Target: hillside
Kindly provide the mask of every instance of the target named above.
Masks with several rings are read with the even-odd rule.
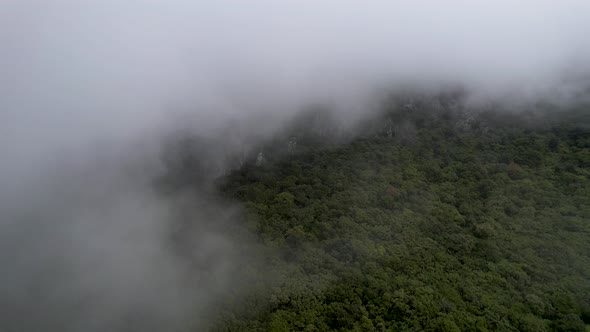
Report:
[[[400,116],[417,123],[410,138],[381,131],[366,132],[349,142],[315,148],[310,145],[272,162],[246,164],[221,180],[220,189],[229,197],[245,205],[243,226],[257,236],[265,263],[245,262],[243,277],[249,291],[245,297],[224,297],[214,330],[320,331],[329,330],[382,331],[388,330],[431,331],[586,331],[590,323],[590,132],[587,125],[587,112],[579,111],[546,115],[481,113],[471,117],[468,126],[453,113],[390,113],[385,116]],[[381,117],[375,123],[388,123]]]

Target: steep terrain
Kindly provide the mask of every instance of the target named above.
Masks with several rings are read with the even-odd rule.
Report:
[[[220,180],[219,187],[230,198],[242,202],[245,208],[243,226],[258,238],[260,260],[243,262],[242,277],[245,282],[232,291],[237,295],[219,299],[218,319],[211,328],[221,330],[320,331],[329,330],[382,331],[386,330],[437,331],[586,331],[590,323],[590,133],[587,108],[557,113],[464,112],[450,103],[444,104],[435,112],[430,108],[406,103],[364,124],[356,137],[345,142],[321,144],[323,133],[311,131],[287,134],[280,144],[286,152],[280,158],[251,161]],[[266,150],[277,149],[271,141]],[[294,136],[299,140],[294,153]]]

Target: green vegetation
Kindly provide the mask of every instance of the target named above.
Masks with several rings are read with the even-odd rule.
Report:
[[[589,331],[590,321],[590,131],[586,112],[548,116],[482,113],[466,120],[452,112],[406,112],[389,112],[387,116],[394,124],[404,119],[413,125],[409,130],[397,130],[395,136],[378,126],[388,122],[381,118],[365,125],[366,130],[354,140],[345,144],[298,144],[299,152],[259,166],[247,165],[225,177],[219,186],[228,197],[241,201],[245,207],[243,225],[257,237],[264,262],[244,262],[243,277],[247,295],[222,298],[213,330],[308,331]]]

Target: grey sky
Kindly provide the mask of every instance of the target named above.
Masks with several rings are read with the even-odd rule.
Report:
[[[469,84],[484,89],[529,91],[559,84],[565,71],[587,71],[590,52],[590,2],[581,0],[549,1],[420,1],[276,1],[264,0],[242,1],[79,1],[55,0],[51,1],[9,0],[0,4],[0,17],[2,112],[8,114],[12,126],[44,121],[36,126],[40,138],[59,136],[63,126],[86,135],[101,131],[128,132],[158,123],[166,114],[180,107],[208,113],[214,105],[216,114],[248,111],[240,109],[240,102],[250,99],[272,104],[285,101],[304,101],[313,96],[338,93],[338,83],[348,79],[359,86],[385,81],[449,81]]]

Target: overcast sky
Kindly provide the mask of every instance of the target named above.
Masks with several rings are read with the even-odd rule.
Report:
[[[485,90],[520,91],[530,93],[561,84],[565,75],[587,73],[590,54],[590,2],[584,0],[458,1],[362,1],[337,0],[165,1],[145,0],[141,1],[7,0],[0,3],[0,93],[1,133],[11,141],[7,148],[11,148],[13,140],[35,140],[58,144],[72,144],[72,136],[83,140],[112,135],[127,135],[159,125],[175,112],[186,111],[207,115],[202,121],[224,120],[226,114],[244,114],[261,105],[271,105],[278,112],[296,103],[304,103],[313,97],[348,93],[348,89],[364,89],[383,82],[462,83]]]

